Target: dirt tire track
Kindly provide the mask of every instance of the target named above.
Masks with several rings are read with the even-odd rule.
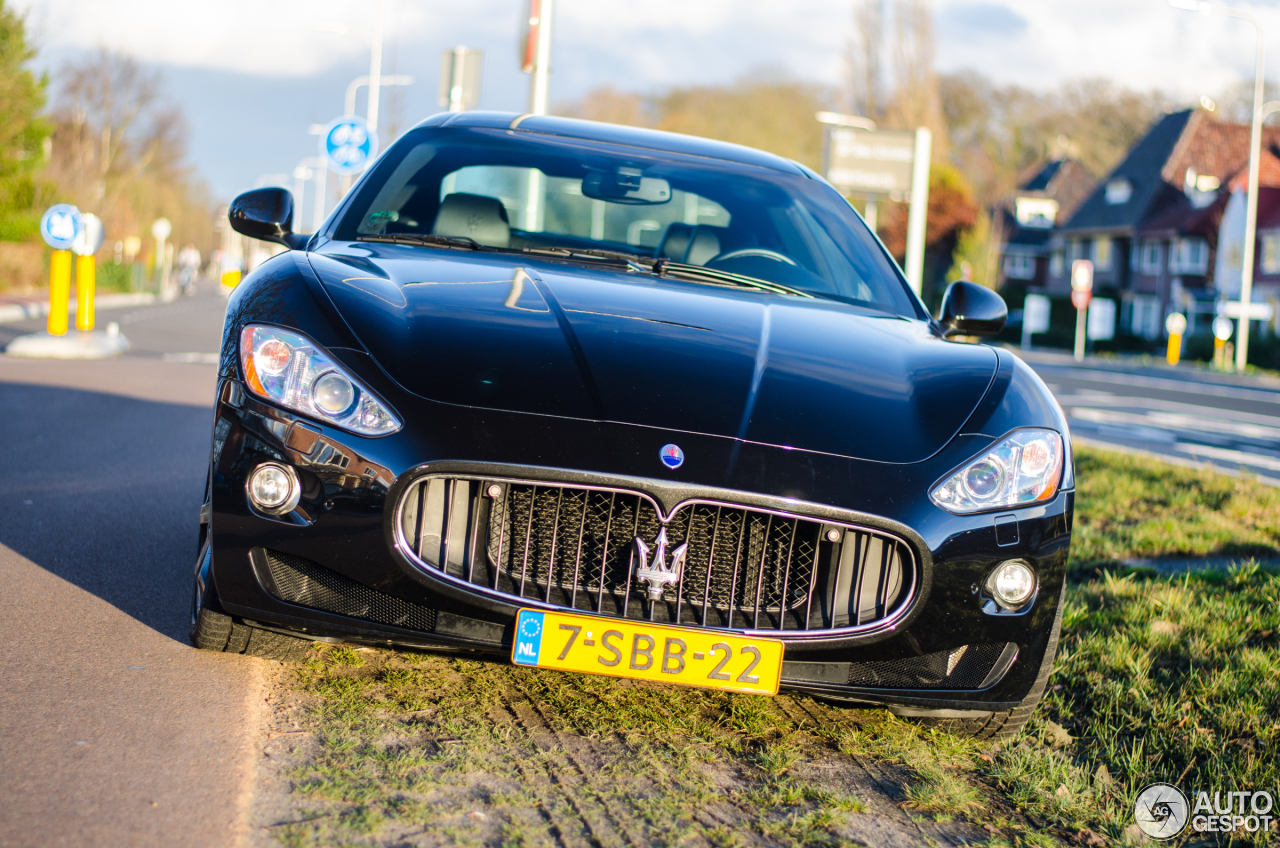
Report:
[[[553,767],[553,759],[549,755],[558,750],[557,746],[547,743],[547,737],[555,738],[555,734],[537,715],[532,715],[532,706],[529,702],[512,699],[500,705],[510,714],[516,726],[521,728],[542,756],[537,762],[549,785],[556,788],[558,799],[570,808],[579,820],[588,837],[582,841],[594,848],[613,848],[620,843],[616,839],[602,840],[600,824],[582,808],[575,796],[574,787],[568,785],[561,770]],[[557,841],[567,848],[572,848],[568,829],[551,818],[553,806],[545,802],[538,805],[539,809],[558,834]],[[525,765],[518,760],[515,766],[525,773]],[[578,777],[585,781],[580,772]]]
[[[602,843],[607,848],[612,848],[616,845],[641,846],[645,844],[643,837],[636,834],[633,828],[627,826],[590,779],[591,772],[603,769],[606,764],[589,737],[580,737],[576,740],[569,739],[559,731],[554,729],[544,709],[531,699],[525,703],[532,713],[536,713],[539,725],[555,737],[569,761],[577,771],[584,785],[598,804],[611,825],[615,835],[620,837],[618,842]],[[580,760],[580,755],[583,748],[591,754],[594,761],[588,769]],[[616,743],[625,746],[625,741],[618,737]]]

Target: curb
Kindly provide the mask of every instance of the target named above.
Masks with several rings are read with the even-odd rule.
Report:
[[[117,325],[113,323],[107,331],[84,331],[55,336],[44,331],[21,336],[9,343],[4,354],[9,357],[47,359],[77,360],[106,359],[120,355],[129,349],[130,344],[126,337],[119,333]]]
[[[49,302],[45,300],[23,304],[0,304],[0,323],[9,323],[46,316],[50,310]],[[106,294],[95,298],[95,311],[109,309],[152,304],[157,300],[156,294],[148,292]],[[74,315],[77,305],[73,298],[68,305],[70,314]]]

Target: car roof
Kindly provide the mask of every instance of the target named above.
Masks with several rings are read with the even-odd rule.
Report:
[[[511,112],[473,111],[457,113],[441,113],[424,120],[415,127],[443,127],[500,129],[544,134],[711,158],[808,176],[807,170],[788,159],[749,147],[698,137],[649,129],[577,119],[539,115],[523,115]]]

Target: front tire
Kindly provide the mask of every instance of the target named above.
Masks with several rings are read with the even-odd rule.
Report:
[[[212,555],[212,535],[206,531],[198,560],[193,589],[190,629],[190,641],[197,649],[254,656],[284,662],[299,662],[307,658],[311,644],[308,640],[253,627],[213,608],[212,585],[210,578]]]

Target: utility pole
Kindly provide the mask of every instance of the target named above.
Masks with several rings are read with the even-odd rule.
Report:
[[[923,280],[931,153],[931,131],[921,126],[915,132],[915,143],[906,245],[905,274],[910,285],[917,295],[921,293]]]
[[[522,65],[522,71],[532,74],[530,97],[529,115],[546,115],[548,107],[553,0],[529,0],[528,28]],[[535,232],[540,230],[539,222],[544,192],[543,173],[531,168],[527,182],[523,224],[526,231]]]
[[[524,71],[532,74],[530,97],[529,114],[536,115],[546,115],[548,107],[549,80],[553,6],[554,0],[530,0],[529,33],[525,56]]]

